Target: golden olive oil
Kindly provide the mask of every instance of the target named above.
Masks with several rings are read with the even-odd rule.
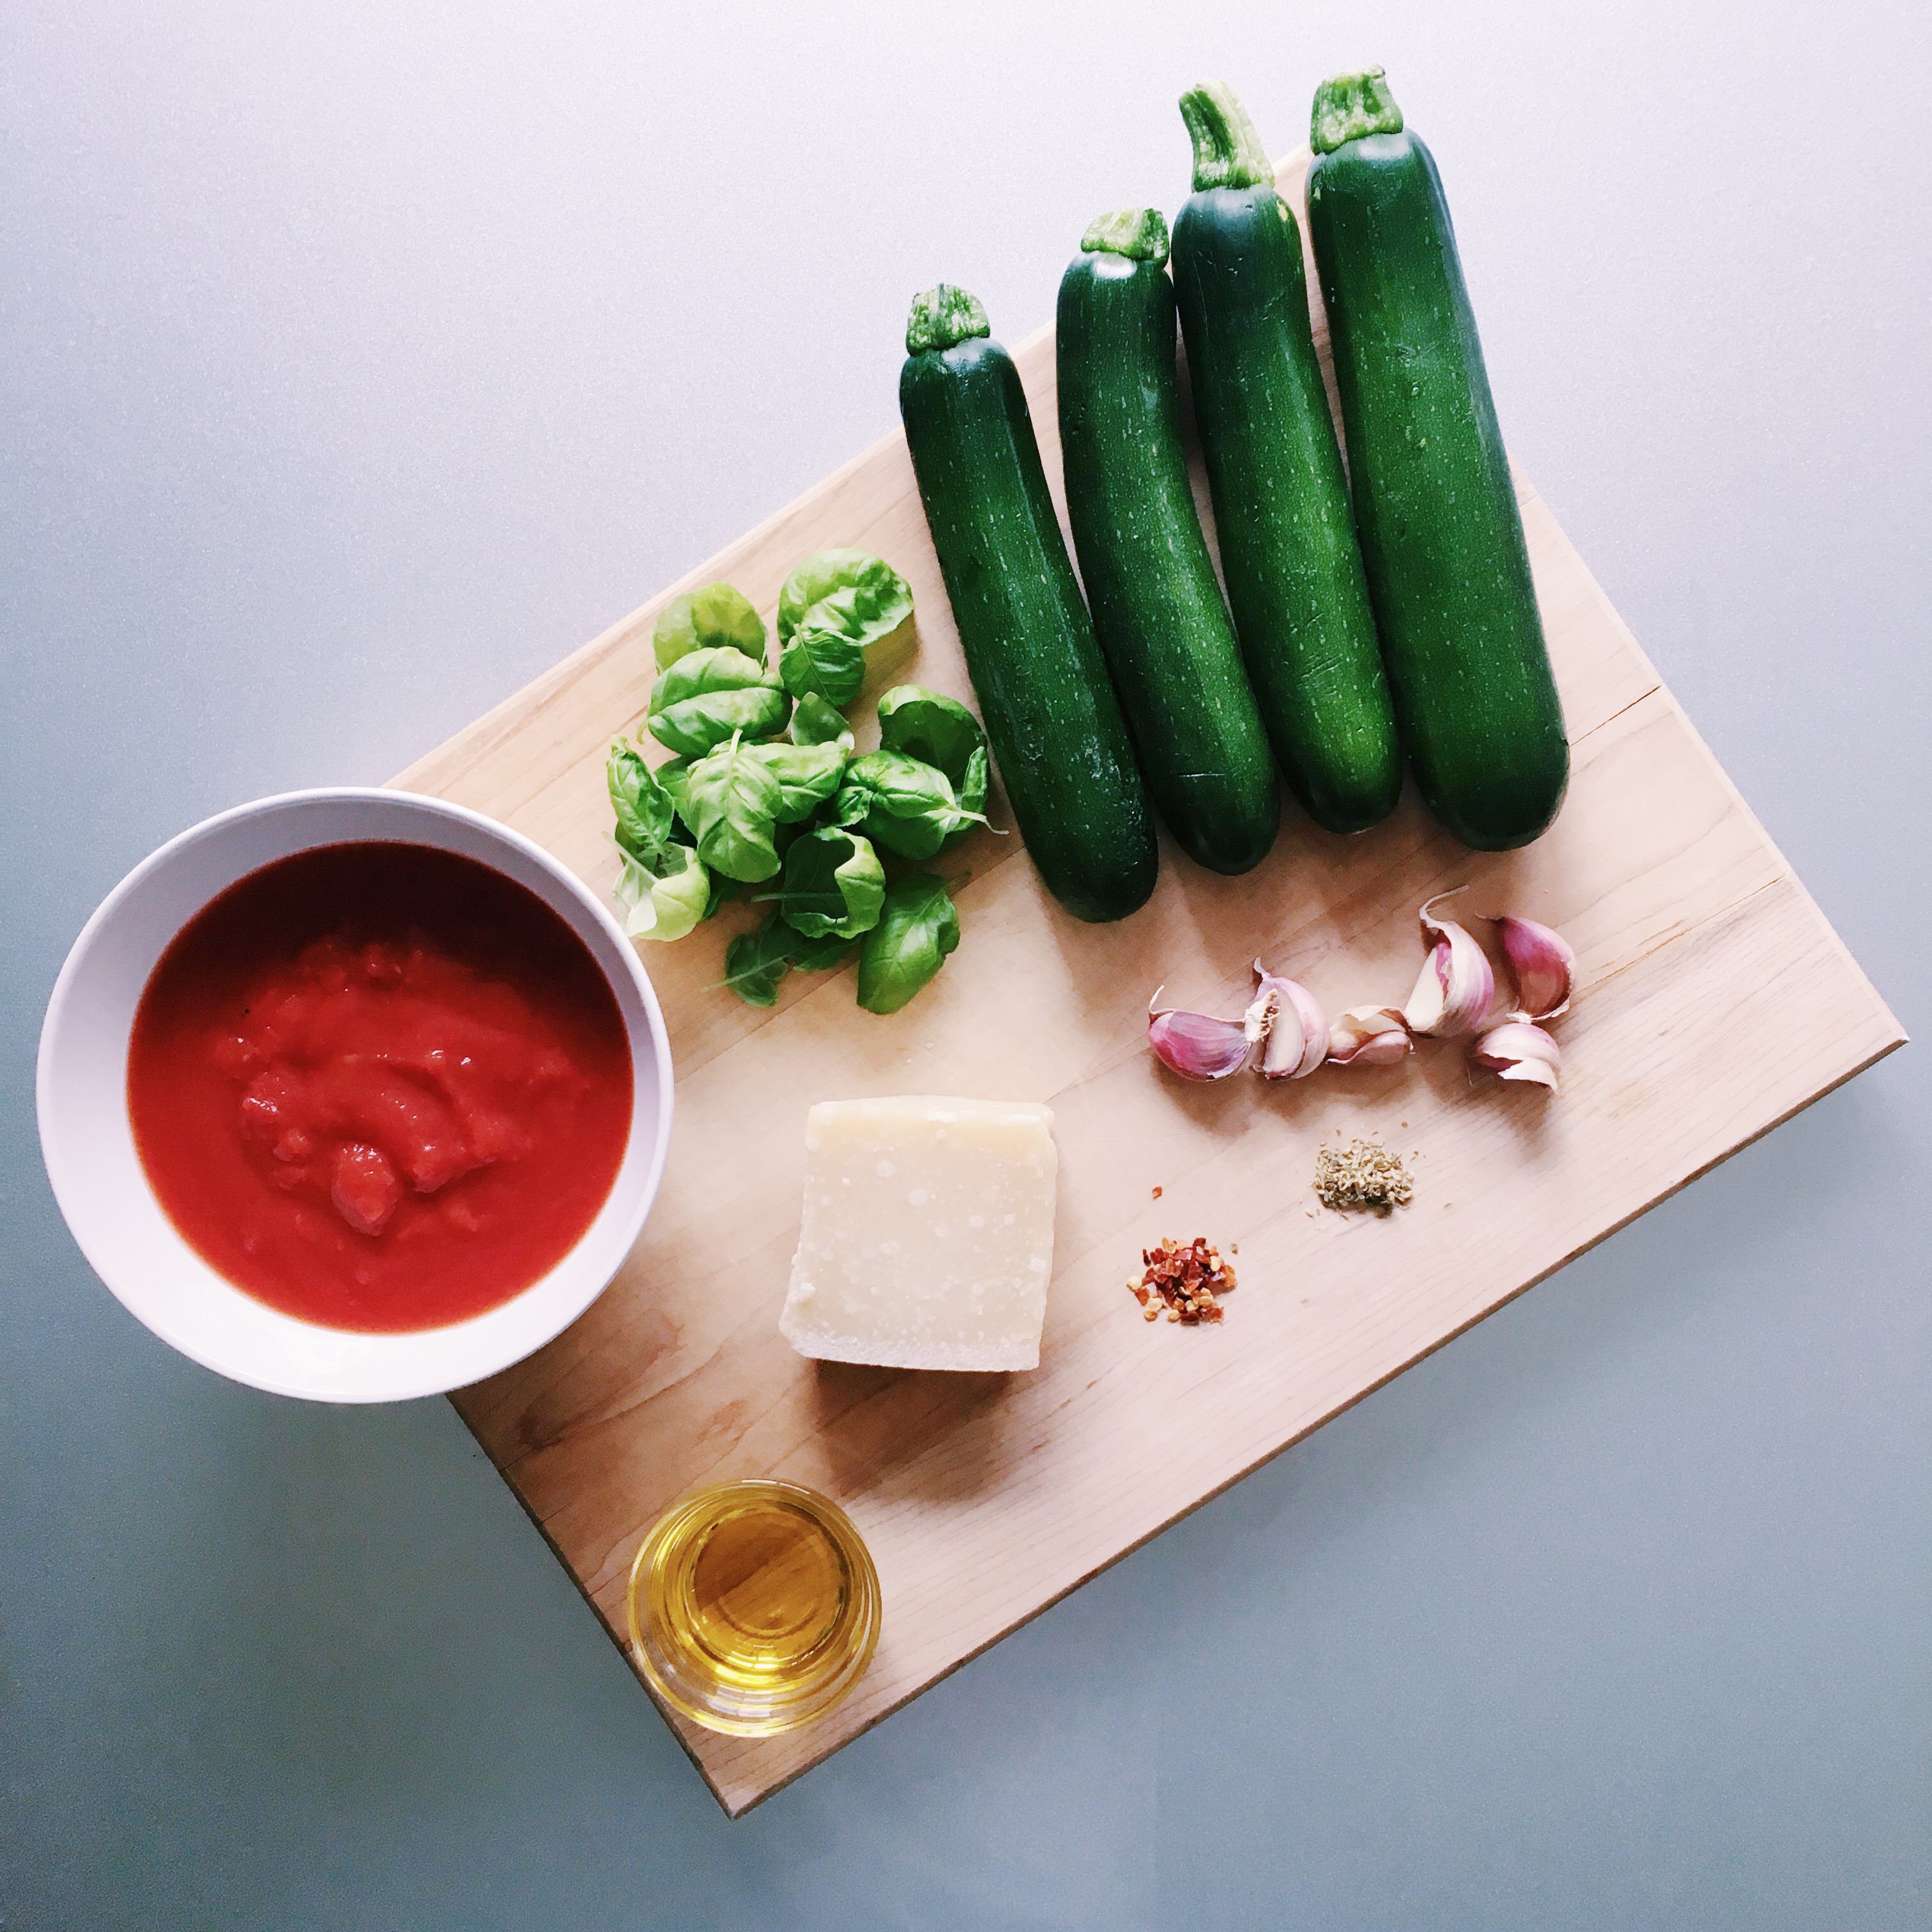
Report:
[[[827,1499],[793,1484],[754,1479],[698,1491],[674,1507],[648,1534],[634,1565],[628,1604],[632,1652],[651,1684],[668,1702],[702,1725],[742,1735],[764,1735],[792,1728],[828,1711],[862,1675],[878,1640],[880,1606],[876,1570],[849,1519]]]

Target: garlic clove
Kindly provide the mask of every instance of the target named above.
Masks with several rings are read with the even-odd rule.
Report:
[[[1291,1077],[1299,1078],[1311,1075],[1324,1062],[1328,1053],[1329,1027],[1325,1012],[1308,991],[1298,982],[1289,981],[1288,998],[1297,1011],[1302,1027],[1304,1043],[1300,1060]]]
[[[1420,919],[1431,950],[1402,1016],[1411,1032],[1444,1038],[1460,1036],[1475,1031],[1488,1012],[1495,992],[1494,974],[1486,955],[1472,935],[1462,926],[1433,919],[1430,910],[1447,892],[1432,899],[1420,909]]]
[[[1249,1058],[1253,1041],[1243,1022],[1172,1010],[1155,1010],[1150,1002],[1148,1027],[1149,1044],[1157,1058],[1172,1071],[1184,1078],[1202,1082],[1222,1079],[1240,1070]],[[1153,997],[1157,1001],[1161,988]]]
[[[1552,1018],[1567,1011],[1570,1001],[1574,969],[1574,950],[1555,929],[1532,920],[1503,914],[1488,920],[1496,930],[1516,987],[1512,1016],[1534,1022]]]
[[[1470,1069],[1492,1072],[1504,1080],[1538,1084],[1553,1091],[1559,1090],[1562,1052],[1556,1040],[1541,1028],[1526,1021],[1510,1020],[1486,1032],[1472,1044],[1468,1058]]]
[[[1389,1006],[1354,1007],[1344,1011],[1330,1027],[1328,1059],[1336,1065],[1385,1066],[1398,1063],[1413,1052],[1413,1043],[1401,1010]]]
[[[1250,1039],[1262,1045],[1258,1071],[1266,1078],[1303,1078],[1320,1066],[1328,1054],[1329,1030],[1325,1013],[1306,988],[1294,982],[1268,972],[1257,959],[1254,964],[1257,991],[1243,1021]]]

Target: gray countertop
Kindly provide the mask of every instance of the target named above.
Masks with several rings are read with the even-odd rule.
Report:
[[[890,428],[907,298],[941,276],[974,288],[1009,339],[1046,320],[1063,262],[1098,209],[1184,192],[1180,86],[1226,75],[1277,149],[1294,144],[1322,74],[1377,58],[1443,167],[1510,446],[1796,869],[1910,1029],[1927,1011],[1929,149],[1912,118],[1932,73],[1918,10],[1898,5],[1239,8],[704,8],[28,4],[10,14],[0,70],[5,944],[0,1413],[0,1924],[12,1928],[1908,1928],[1932,1920],[1932,1396],[1925,1050],[1897,1055],[1558,1275],[1053,1610],[739,1824],[727,1822],[514,1502],[442,1402],[334,1412],[232,1388],[172,1354],[121,1312],[69,1242],[40,1170],[30,1091],[39,1016],[64,950],[97,899],[162,838],[231,802],[298,784],[385,778]]]

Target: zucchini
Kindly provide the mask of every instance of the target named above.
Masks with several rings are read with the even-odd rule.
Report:
[[[914,300],[899,391],[902,416],[921,497],[994,759],[1030,855],[1050,891],[1076,916],[1096,922],[1120,919],[1144,904],[1156,884],[1159,852],[1142,776],[1054,512],[1023,388],[1011,358],[992,340],[983,308],[966,292],[942,284]]]
[[[1359,832],[1386,818],[1400,796],[1402,757],[1328,396],[1312,336],[1300,232],[1294,215],[1275,191],[1274,169],[1241,104],[1222,82],[1193,87],[1179,104],[1194,144],[1193,193],[1174,221],[1172,261],[1196,418],[1204,457],[1229,605],[1262,718],[1292,791],[1312,819],[1332,832]]]
[[[1267,855],[1279,829],[1281,800],[1273,758],[1198,520],[1184,452],[1175,373],[1176,306],[1166,269],[1168,230],[1157,211],[1143,208],[1103,217],[1092,226],[1061,280],[1057,310],[1058,391],[1062,457],[1070,520],[1095,630],[1116,683],[1156,808],[1184,850],[1202,866],[1226,874],[1247,872]]]
[[[1532,581],[1522,528],[1438,172],[1425,145],[1406,130],[1378,68],[1324,81],[1314,98],[1309,192],[1310,226],[1326,302],[1361,545],[1403,741],[1425,800],[1439,821],[1462,842],[1478,850],[1510,850],[1539,836],[1558,811],[1568,778],[1568,748]]]

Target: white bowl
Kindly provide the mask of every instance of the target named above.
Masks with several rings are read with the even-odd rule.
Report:
[[[37,1106],[44,1160],[60,1208],[87,1259],[120,1301],[158,1336],[199,1363],[235,1380],[272,1392],[338,1402],[387,1401],[448,1391],[500,1371],[553,1339],[601,1294],[635,1242],[659,1184],[668,1146],[674,1090],[669,1046],[659,1007],[634,948],[604,906],[573,874],[526,838],[474,811],[427,796],[377,788],[344,788],[290,793],[237,807],[182,833],[134,868],[106,898],[77,938],[56,984],[40,1036]],[[446,1328],[405,1334],[364,1334],[319,1327],[280,1312],[234,1286],[203,1261],[177,1232],[149,1186],[134,1144],[127,1100],[127,1057],[136,1004],[161,953],[184,924],[220,892],[266,863],[316,846],[371,839],[428,845],[482,862],[530,890],[566,921],[589,949],[614,990],[627,1028],[633,1066],[634,1109],[627,1151],[608,1200],[578,1244],[548,1274],[503,1304]]]

